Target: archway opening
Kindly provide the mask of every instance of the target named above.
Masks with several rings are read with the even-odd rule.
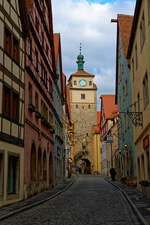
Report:
[[[36,149],[34,144],[32,144],[31,151],[30,167],[31,181],[35,181],[36,179]]]
[[[38,150],[38,180],[40,181],[42,178],[42,151],[40,147]]]
[[[44,150],[43,157],[43,177],[44,181],[46,181],[47,175],[47,171],[46,158],[46,150]]]
[[[87,159],[83,158],[81,159],[82,163],[81,165],[82,169],[81,168],[82,172],[82,173],[87,174],[91,174],[91,162]]]
[[[52,184],[53,182],[53,162],[52,153],[50,153],[49,158],[49,184]]]

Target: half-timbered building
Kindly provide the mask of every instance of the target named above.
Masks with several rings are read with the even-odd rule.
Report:
[[[25,40],[24,40],[27,30],[25,21],[26,21],[24,9],[25,4],[24,0],[23,1],[15,0],[0,0],[0,206],[12,203],[23,199],[24,171],[24,74],[25,76],[24,67],[24,62],[25,56],[24,52]]]

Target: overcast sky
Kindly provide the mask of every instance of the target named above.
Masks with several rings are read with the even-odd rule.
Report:
[[[98,97],[102,94],[115,94],[115,66],[116,44],[116,24],[110,22],[112,18],[117,18],[117,13],[124,14],[128,14],[133,15],[135,7],[135,0],[52,0],[54,32],[58,32],[61,34],[62,56],[63,67],[63,71],[68,78],[71,74],[77,71],[77,66],[76,61],[79,51],[80,41],[82,44],[82,54],[84,55],[85,63],[84,70],[90,73],[95,74],[95,82],[98,88]]]

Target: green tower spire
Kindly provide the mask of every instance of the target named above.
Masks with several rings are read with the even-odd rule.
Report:
[[[80,53],[77,58],[78,70],[79,71],[80,70],[84,70],[84,57],[81,53],[82,49],[82,46],[80,42]]]

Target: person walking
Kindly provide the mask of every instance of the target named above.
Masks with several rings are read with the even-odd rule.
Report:
[[[114,168],[112,168],[110,170],[110,174],[113,182],[114,181],[115,181],[116,172]]]

